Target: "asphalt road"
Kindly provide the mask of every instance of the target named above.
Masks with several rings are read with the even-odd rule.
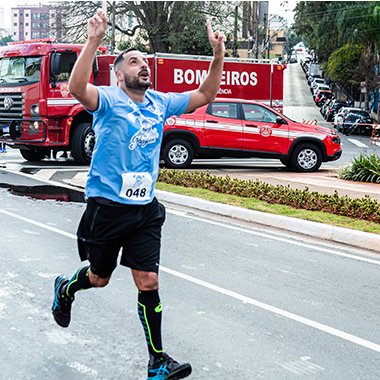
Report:
[[[379,280],[380,260],[366,252],[359,253],[342,247],[330,246],[298,236],[285,236],[261,227],[242,225],[227,219],[219,219],[169,207],[163,235],[162,262],[160,281],[161,295],[164,308],[164,340],[167,351],[179,360],[188,360],[194,367],[192,378],[200,380],[226,379],[380,379],[380,325]],[[78,268],[79,262],[76,251],[75,230],[85,204],[36,200],[12,195],[5,189],[0,189],[0,226],[1,230],[0,291],[1,378],[14,380],[39,379],[120,379],[137,380],[144,379],[147,355],[142,329],[136,313],[136,292],[128,270],[119,266],[109,287],[79,293],[73,309],[73,319],[69,329],[59,328],[52,319],[50,312],[52,302],[54,278],[60,273],[71,274]],[[1,173],[3,182],[31,186],[38,184],[29,178]]]

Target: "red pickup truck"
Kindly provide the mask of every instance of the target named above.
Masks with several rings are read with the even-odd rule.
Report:
[[[162,157],[168,167],[173,168],[188,168],[194,158],[248,157],[275,158],[279,159],[283,165],[301,172],[310,172],[317,171],[323,162],[338,160],[342,153],[339,135],[333,130],[325,127],[300,123],[292,120],[259,102],[240,99],[219,99],[192,112],[168,119],[165,125],[162,147]]]

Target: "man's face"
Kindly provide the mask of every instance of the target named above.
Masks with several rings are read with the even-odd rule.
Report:
[[[124,55],[124,59],[121,63],[118,69],[122,76],[124,81],[125,87],[129,89],[145,91],[152,85],[150,74],[151,74],[147,59],[141,52],[137,51],[130,51]]]

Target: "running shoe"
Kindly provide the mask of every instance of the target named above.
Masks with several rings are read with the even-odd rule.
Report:
[[[73,300],[74,302],[74,297],[69,297],[62,294],[62,287],[69,282],[67,277],[61,275],[56,278],[54,286],[54,300],[52,310],[53,317],[57,324],[62,327],[68,327],[70,323],[71,311],[71,307]]]
[[[148,363],[148,376],[147,380],[164,380],[168,379],[173,380],[182,379],[189,376],[192,371],[191,364],[187,363],[180,364],[164,352],[161,359],[156,359]]]

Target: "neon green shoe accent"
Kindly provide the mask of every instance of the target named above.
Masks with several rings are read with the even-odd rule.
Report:
[[[155,308],[155,312],[158,313],[162,312],[162,304],[161,303]]]

